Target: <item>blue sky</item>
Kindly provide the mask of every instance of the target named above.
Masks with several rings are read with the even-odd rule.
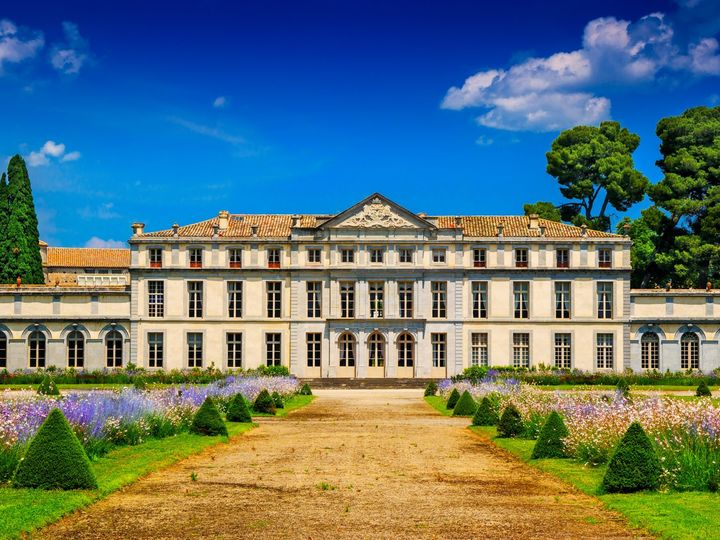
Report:
[[[130,234],[130,223],[140,219],[152,230],[205,219],[226,208],[232,212],[337,212],[376,190],[417,212],[450,214],[521,214],[523,202],[561,199],[554,179],[545,173],[545,153],[561,128],[616,119],[643,138],[635,160],[644,174],[657,181],[658,140],[653,133],[658,119],[694,106],[720,103],[720,3],[713,0],[684,0],[673,2],[597,2],[331,1],[303,2],[6,2],[0,14],[0,158],[20,153],[29,161],[42,237],[54,245],[121,245]]]

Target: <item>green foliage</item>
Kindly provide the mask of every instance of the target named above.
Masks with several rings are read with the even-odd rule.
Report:
[[[562,221],[562,217],[560,209],[551,202],[540,201],[536,203],[528,203],[523,206],[524,212],[526,216],[535,214],[544,219],[558,222]]]
[[[284,401],[281,395],[276,391],[274,391],[271,395],[272,398],[275,405],[276,409],[283,409],[284,407]]]
[[[58,387],[54,380],[48,375],[45,375],[43,379],[38,387],[37,392],[40,395],[59,396],[60,392]]]
[[[461,380],[468,380],[475,384],[485,378],[488,375],[489,367],[476,365],[465,368],[462,374],[458,376],[454,376],[453,379],[454,381]]]
[[[299,395],[306,395],[308,396],[313,395],[311,388],[308,383],[304,383],[299,392],[298,391]]]
[[[563,458],[567,456],[563,439],[568,436],[568,430],[562,418],[556,411],[552,411],[542,428],[532,453],[531,459],[552,458]]]
[[[252,422],[252,419],[250,411],[246,401],[243,395],[238,392],[231,400],[228,405],[226,417],[228,421],[235,422],[241,422],[245,423]]]
[[[8,219],[10,206],[9,205],[9,197],[5,171],[0,177],[0,282],[5,282],[6,268],[8,261],[8,256],[6,251],[4,242],[5,242]]]
[[[611,459],[602,484],[604,491],[611,493],[629,493],[644,490],[657,489],[660,483],[661,466],[652,443],[639,423],[633,422],[619,443]]]
[[[276,414],[276,406],[274,401],[267,389],[263,389],[258,395],[255,400],[253,404],[253,410],[256,412],[261,413]]]
[[[465,390],[462,395],[457,402],[454,408],[453,416],[473,416],[478,406],[474,399],[468,390]]]
[[[712,393],[705,380],[701,381],[696,390],[696,396],[699,397],[711,397]]]
[[[61,411],[56,408],[51,411],[30,443],[27,450],[16,471],[13,480],[13,487],[21,487],[68,490],[77,489],[95,489],[99,486],[91,469],[89,460],[82,446]]]
[[[218,435],[228,435],[227,427],[222,419],[220,414],[212,399],[207,397],[201,406],[194,415],[190,428],[190,432],[202,435],[207,435],[211,436]]]
[[[453,388],[449,396],[446,406],[447,409],[454,409],[455,406],[460,397],[460,395],[457,389],[458,388]]]
[[[425,389],[424,394],[425,397],[429,396],[433,396],[437,394],[438,388],[437,384],[435,381],[431,381],[426,385]]]
[[[493,426],[497,425],[499,419],[498,414],[498,409],[497,404],[492,401],[489,396],[484,396],[481,401],[472,419],[472,425],[477,426]]]
[[[516,437],[520,435],[525,431],[519,411],[510,403],[504,410],[499,420],[497,428],[498,436],[503,438]]]
[[[263,376],[289,376],[290,374],[288,367],[284,366],[268,366],[262,365],[252,370],[250,370],[258,375]]]
[[[141,376],[136,376],[133,381],[133,385],[136,390],[140,390],[142,391],[147,389],[147,383],[145,378]]]
[[[624,396],[622,397],[629,398],[630,396],[630,386],[627,380],[623,378],[620,378],[617,383],[616,385],[616,389]]]

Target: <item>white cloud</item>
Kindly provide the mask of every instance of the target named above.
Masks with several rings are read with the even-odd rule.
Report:
[[[48,140],[43,146],[41,150],[44,154],[54,157],[59,157],[63,155],[65,151],[65,145],[61,143],[58,144],[51,140]]]
[[[489,146],[493,144],[494,143],[493,139],[484,135],[480,135],[476,140],[475,143],[480,146]]]
[[[80,35],[78,27],[75,23],[65,21],[62,24],[66,42],[55,44],[50,53],[50,61],[52,65],[56,70],[68,75],[73,75],[79,73],[82,67],[91,60],[87,41]]]
[[[213,107],[216,108],[223,108],[226,106],[227,102],[227,98],[224,96],[218,96],[213,102]]]
[[[42,32],[35,31],[19,28],[11,21],[3,18],[0,22],[0,75],[2,74],[5,63],[19,63],[27,59],[33,58],[44,45],[44,38]]]
[[[41,151],[33,151],[28,155],[26,160],[29,166],[35,167],[40,166],[48,165],[49,161],[46,155]]]
[[[64,162],[75,161],[81,158],[81,153],[78,151],[71,151],[73,152],[69,152],[62,156],[61,161]]]
[[[461,87],[450,87],[442,103],[442,108],[454,110],[477,107],[487,109],[476,119],[479,124],[487,127],[515,131],[555,131],[581,124],[595,124],[610,117],[611,104],[609,99],[595,94],[594,89],[602,85],[626,86],[654,81],[661,71],[703,76],[720,74],[719,43],[713,38],[705,38],[687,48],[687,54],[680,52],[680,48],[675,41],[673,28],[662,13],[652,13],[634,22],[607,17],[592,20],[585,26],[582,48],[571,52],[559,52],[543,58],[530,58],[519,62],[506,69],[489,69],[469,76]]]
[[[80,152],[76,151],[65,153],[67,147],[62,143],[56,143],[52,140],[48,140],[43,145],[39,151],[32,151],[26,156],[26,160],[29,166],[36,167],[50,165],[50,158],[58,159],[63,162],[74,161],[81,158]]]
[[[171,122],[201,135],[220,140],[233,145],[240,145],[246,142],[244,138],[242,137],[230,134],[219,128],[204,125],[173,116],[168,119]]]
[[[126,248],[127,246],[126,242],[117,240],[109,239],[103,239],[96,236],[93,236],[86,242],[84,247],[89,248]]]
[[[110,202],[104,203],[96,207],[91,207],[87,206],[79,210],[78,213],[83,219],[93,219],[108,220],[120,217],[120,214],[114,210],[114,203]]]

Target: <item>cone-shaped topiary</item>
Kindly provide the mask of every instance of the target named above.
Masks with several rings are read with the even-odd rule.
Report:
[[[84,449],[61,411],[56,408],[51,411],[30,443],[24,457],[20,462],[13,478],[13,487],[72,490],[73,489],[97,489],[97,482]]]
[[[253,404],[253,409],[255,412],[264,413],[275,414],[276,410],[275,403],[267,389],[263,389],[258,395],[255,400]]]
[[[499,419],[497,411],[494,405],[487,395],[481,401],[472,420],[472,425],[479,426],[492,426],[497,425]]]
[[[453,409],[455,406],[460,397],[460,395],[457,389],[458,388],[453,388],[453,389],[449,396],[446,406],[447,409]]]
[[[302,387],[298,393],[300,394],[298,395],[313,395],[310,387],[308,383],[305,383]]]
[[[233,422],[240,422],[247,423],[252,422],[251,414],[246,401],[242,394],[238,393],[229,402],[226,416],[227,420]]]
[[[550,458],[563,458],[567,456],[563,439],[568,436],[568,430],[562,418],[556,411],[552,411],[541,430],[537,441],[534,447],[531,459]]]
[[[283,409],[284,407],[284,402],[282,396],[276,391],[274,391],[271,395],[272,398],[275,405],[276,409]]]
[[[437,385],[435,381],[430,381],[427,385],[425,389],[424,396],[435,396],[437,393],[438,389]]]
[[[705,380],[701,381],[696,390],[696,396],[699,397],[711,397],[712,395],[711,391],[707,384]]]
[[[457,402],[454,408],[453,416],[473,416],[477,408],[477,404],[472,396],[469,391],[465,390],[460,398]]]
[[[207,435],[211,436],[218,435],[228,435],[227,427],[222,419],[218,410],[211,398],[207,397],[201,406],[194,415],[190,428],[190,432],[202,435]]]
[[[501,416],[497,428],[498,436],[505,438],[518,436],[523,433],[524,428],[519,411],[511,404],[506,407]]]
[[[609,493],[627,493],[655,489],[659,486],[661,470],[660,463],[652,443],[639,423],[633,422],[619,443],[611,459],[602,484],[603,489]]]
[[[58,387],[54,380],[48,375],[45,375],[37,389],[37,393],[41,395],[46,395],[57,396],[61,394]]]

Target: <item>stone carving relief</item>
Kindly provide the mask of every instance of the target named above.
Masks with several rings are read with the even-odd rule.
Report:
[[[389,205],[383,203],[381,199],[377,198],[372,200],[369,204],[364,205],[362,211],[340,223],[337,227],[348,228],[417,228],[414,224],[395,213]]]

